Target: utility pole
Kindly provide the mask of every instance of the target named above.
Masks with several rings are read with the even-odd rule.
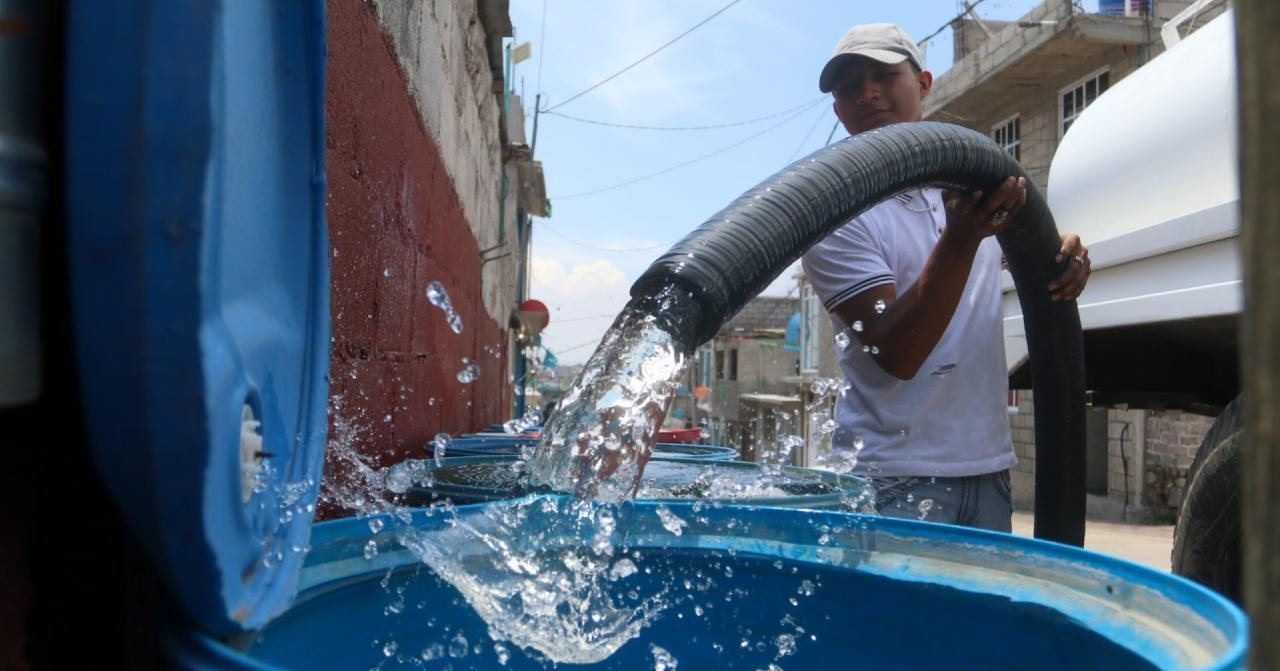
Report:
[[[1274,150],[1280,146],[1280,44],[1273,37],[1280,24],[1280,4],[1270,0],[1236,0],[1235,17],[1239,82],[1241,206],[1241,245],[1244,268],[1244,307],[1241,340],[1244,404],[1245,449],[1243,462],[1244,600],[1251,619],[1249,669],[1280,669],[1280,568],[1280,345],[1280,229],[1280,163]]]

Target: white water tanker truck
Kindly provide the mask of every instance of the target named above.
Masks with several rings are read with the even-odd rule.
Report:
[[[1093,275],[1078,304],[1084,337],[1087,388],[1094,408],[1177,409],[1216,417],[1187,472],[1183,499],[1178,513],[1172,561],[1174,571],[1200,581],[1237,600],[1240,594],[1240,379],[1237,341],[1242,307],[1237,152],[1237,102],[1233,15],[1228,11],[1110,88],[1075,121],[1054,155],[1046,193],[1060,231],[1077,232],[1089,246]],[[1031,388],[1021,316],[1012,281],[1006,281],[1004,303],[1006,348],[1012,388]],[[1089,456],[1090,478],[1107,478],[1109,441],[1105,431]]]

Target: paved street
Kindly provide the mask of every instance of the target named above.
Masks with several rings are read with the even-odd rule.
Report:
[[[1088,521],[1086,528],[1086,549],[1123,558],[1164,571],[1170,571],[1170,554],[1172,546],[1173,525],[1139,525],[1094,521]],[[1033,516],[1028,512],[1015,512],[1013,518],[1013,532],[1019,535],[1032,536]]]

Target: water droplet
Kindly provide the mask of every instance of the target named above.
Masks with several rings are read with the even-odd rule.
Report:
[[[443,467],[443,461],[446,457],[447,451],[451,443],[451,436],[447,433],[437,433],[432,442],[433,446],[433,458],[437,467]]]
[[[776,656],[779,658],[791,655],[796,652],[796,645],[795,636],[788,634],[782,634],[775,637],[774,644],[778,651]]]
[[[390,657],[394,655],[398,649],[398,644],[394,641],[390,641],[383,645],[382,651],[385,657]]]
[[[434,643],[423,649],[419,656],[425,661],[431,661],[442,658],[445,653],[443,645],[439,643]]]
[[[378,553],[377,542],[370,540],[364,545],[363,555],[366,560],[372,560]]]
[[[861,350],[865,353],[869,353],[871,349],[870,346],[864,345]]]
[[[862,321],[858,320],[853,322],[852,326],[852,330],[856,332],[860,333],[864,331],[864,325]]]
[[[389,278],[394,276],[394,270],[389,267],[384,269],[383,273],[382,273],[384,277]]]
[[[688,524],[669,510],[666,506],[658,505],[654,510],[661,520],[663,526],[666,530],[674,535],[679,536],[683,534],[683,528]]]
[[[650,651],[654,660],[653,671],[674,671],[678,665],[678,661],[671,653],[655,644],[650,643]]]
[[[465,384],[469,384],[477,380],[480,375],[480,366],[465,356],[462,360],[463,368],[457,373],[456,377],[459,382]]]
[[[832,419],[828,419],[820,425],[820,432],[823,434],[828,434],[834,432],[838,425],[836,421]]]
[[[914,502],[914,494],[910,493],[908,493],[906,497],[906,502],[910,503]]]
[[[454,309],[451,303],[447,292],[442,284],[437,281],[433,281],[428,286],[426,290],[426,297],[432,304],[444,311],[448,323],[452,331],[456,334],[460,334],[463,329],[463,324],[461,318]]]
[[[870,350],[870,354],[877,355],[881,352],[877,346],[871,346]]]
[[[920,514],[919,519],[924,520],[929,512],[933,509],[934,505],[933,499],[926,498],[921,500],[918,506],[918,510]]]
[[[373,518],[368,521],[368,525],[371,532],[375,534],[379,533],[384,527],[384,521],[379,518]]]
[[[469,644],[467,639],[463,633],[459,632],[451,639],[448,649],[448,653],[450,657],[459,658],[464,657],[468,654]]]
[[[504,643],[500,642],[495,642],[493,647],[496,656],[500,664],[506,666],[510,658],[510,651]]]
[[[610,570],[610,578],[614,580],[622,579],[631,576],[637,572],[637,567],[630,559],[622,558],[615,563]]]
[[[843,330],[835,334],[834,339],[837,348],[842,351],[848,348],[851,342],[849,334]]]

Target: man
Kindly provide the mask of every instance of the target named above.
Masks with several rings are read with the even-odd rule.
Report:
[[[1007,380],[1001,323],[1001,250],[994,236],[1015,220],[1027,197],[1024,179],[1010,177],[992,193],[945,194],[936,189],[913,189],[886,200],[838,229],[803,256],[804,270],[828,312],[837,333],[848,332],[850,345],[837,353],[850,390],[837,401],[834,448],[857,452],[857,472],[869,477],[877,491],[876,506],[881,514],[1010,531],[1012,509],[1008,469],[1015,464],[1006,411]],[[835,113],[851,136],[895,123],[921,121],[924,101],[933,84],[914,41],[894,24],[855,25],[840,41],[820,76],[819,89],[833,94]],[[1071,259],[1067,271],[1048,286],[1055,300],[1075,299],[1083,289],[1089,274],[1088,252],[1076,235],[1064,236],[1058,260]]]

